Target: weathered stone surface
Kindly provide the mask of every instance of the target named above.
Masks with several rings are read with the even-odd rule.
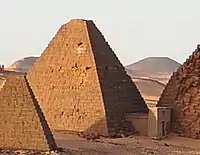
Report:
[[[51,128],[55,130],[75,131],[80,132],[84,131],[98,133],[102,135],[107,136],[121,130],[125,124],[124,121],[124,113],[129,112],[147,112],[148,109],[145,103],[135,85],[126,73],[124,68],[100,32],[92,21],[80,20],[72,20],[61,27],[41,56],[28,72],[27,76],[35,95],[41,106]]]
[[[175,132],[179,133],[181,136],[193,138],[200,138],[200,83],[200,50],[198,47],[186,61],[177,71],[177,72],[173,74],[166,87],[162,94],[157,106],[167,106],[172,107],[172,131]]]
[[[0,92],[0,148],[17,149],[44,150],[49,150],[56,147],[55,141],[39,106],[32,93],[25,76],[13,76],[8,78]]]

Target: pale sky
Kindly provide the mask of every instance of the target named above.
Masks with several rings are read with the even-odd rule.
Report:
[[[46,47],[61,25],[73,18],[93,19],[96,24],[107,40],[118,57],[124,65],[132,63],[149,56],[167,56],[181,63],[189,56],[200,42],[200,0],[117,0],[61,0],[0,0],[0,55],[0,63],[4,63],[5,65],[9,65],[17,60],[27,56],[39,56]]]

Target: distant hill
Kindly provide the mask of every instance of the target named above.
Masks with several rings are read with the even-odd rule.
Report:
[[[13,63],[10,67],[6,68],[7,70],[12,71],[20,72],[24,73],[27,72],[28,69],[34,64],[38,57],[26,57],[24,58],[19,60]]]
[[[161,78],[166,75],[170,74],[175,71],[177,70],[177,69],[180,65],[179,63],[167,57],[149,57],[139,61],[126,66],[125,67],[128,74],[132,77],[147,77],[151,78],[156,77],[156,79],[159,78]],[[9,67],[6,69],[12,71],[25,72],[30,68],[37,59],[39,57],[25,57],[25,58],[18,60],[15,62]],[[159,77],[158,77],[154,75],[159,75]]]
[[[129,65],[125,67],[128,75],[131,76],[136,85],[149,106],[155,106],[164,88],[171,76],[173,72],[175,72],[181,64],[167,57],[148,57],[137,62]]]
[[[176,70],[180,65],[181,64],[172,59],[168,57],[149,57],[144,59],[143,59],[139,61],[126,66],[126,68],[132,70],[143,71],[143,72],[145,71],[153,73],[162,72],[160,73],[165,72],[169,72],[176,71]]]
[[[137,62],[129,65],[125,67],[128,75],[132,77],[143,77],[148,79],[148,78],[157,80],[165,84],[167,83],[173,72],[175,72],[181,64],[177,62],[170,58],[166,57],[148,57]]]
[[[180,65],[179,63],[167,57],[148,57],[137,62],[129,65],[125,67],[127,74],[132,77],[133,80],[144,98],[145,98],[146,102],[154,106],[159,98],[165,86],[171,76],[172,73],[177,70],[177,69]],[[9,67],[8,66],[7,70],[12,71],[23,73],[27,72],[30,67],[34,64],[38,57],[26,57],[22,59],[15,62]]]

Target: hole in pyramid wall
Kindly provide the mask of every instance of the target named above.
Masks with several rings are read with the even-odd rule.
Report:
[[[79,44],[78,42],[78,46],[84,45],[83,44],[81,41]]]
[[[92,67],[87,67],[84,69],[88,70]]]
[[[72,67],[72,69],[78,68],[78,66],[76,62]]]
[[[84,42],[80,42],[79,44],[78,42],[78,47],[76,52],[79,54],[83,54],[86,53],[86,48],[83,43]]]
[[[61,65],[58,69],[58,71],[62,71],[63,67]]]

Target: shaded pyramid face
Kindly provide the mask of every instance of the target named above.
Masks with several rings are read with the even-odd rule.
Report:
[[[157,106],[163,106],[172,107],[172,131],[173,131],[180,134],[181,136],[193,138],[200,138],[200,83],[200,50],[198,47],[193,53],[179,69],[173,74],[166,87],[162,94],[158,104]]]
[[[28,79],[37,98],[52,129],[56,130],[81,131],[91,130],[106,135],[121,129],[123,125],[123,115],[127,112],[147,112],[147,107],[139,92],[129,76],[126,73],[123,67],[110,47],[100,32],[92,21],[80,20],[71,20],[70,22],[62,26],[57,33],[41,56],[28,72]]]
[[[56,145],[53,137],[39,106],[32,93],[25,77],[23,76],[14,76],[8,78],[3,87],[0,93],[0,148],[17,149],[21,149],[46,151],[51,149],[56,148]]]

